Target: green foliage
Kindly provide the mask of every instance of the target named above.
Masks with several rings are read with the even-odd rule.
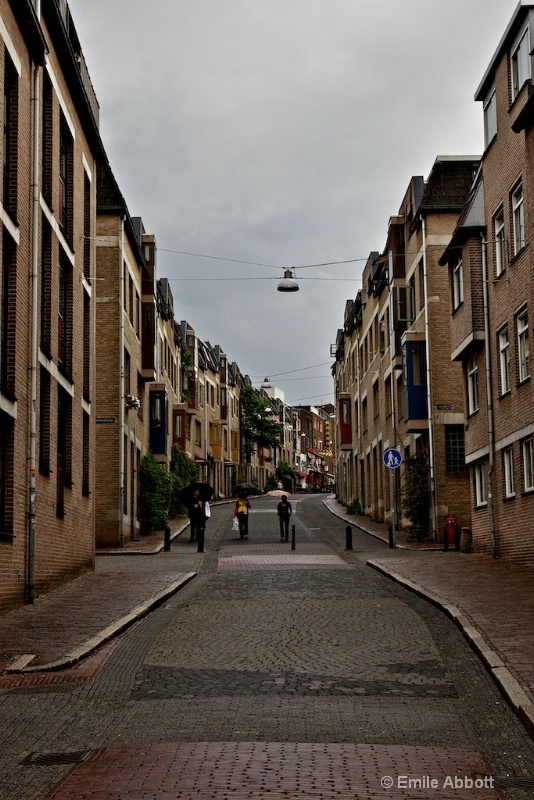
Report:
[[[171,487],[171,481],[170,474],[165,467],[157,462],[149,450],[142,460],[140,471],[141,494],[140,498],[141,504],[141,534],[148,534],[153,530],[161,530],[165,528],[169,517],[169,507]]]
[[[266,481],[264,491],[267,492],[278,488],[278,479],[274,473],[270,473]]]
[[[280,460],[277,466],[276,471],[278,478],[282,483],[285,490],[291,492],[297,477],[295,471],[287,462]]]
[[[402,505],[405,515],[412,524],[410,538],[419,541],[427,539],[429,532],[429,506],[430,502],[429,481],[429,469],[425,456],[414,456],[405,461],[404,486],[402,493]]]
[[[282,426],[270,416],[270,412],[265,411],[270,405],[261,398],[254,388],[246,385],[241,392],[242,424],[242,430],[245,454],[248,460],[256,447],[273,447],[279,445]]]
[[[180,351],[181,377],[181,398],[183,402],[187,402],[190,397],[190,392],[188,384],[190,368],[193,366],[193,361],[192,356],[187,346],[183,344]]]
[[[362,508],[359,499],[355,499],[354,501],[347,506],[347,514],[352,515],[362,515]]]
[[[180,499],[180,491],[199,479],[199,468],[195,461],[181,448],[177,445],[173,445],[171,453],[171,460],[170,479],[171,483],[170,492],[170,516],[172,518],[186,514],[186,509]]]

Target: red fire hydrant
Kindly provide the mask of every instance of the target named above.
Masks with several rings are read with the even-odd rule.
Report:
[[[458,544],[457,540],[458,528],[458,524],[456,518],[452,515],[448,515],[445,521],[444,530],[444,544],[447,550],[449,545],[456,547]]]

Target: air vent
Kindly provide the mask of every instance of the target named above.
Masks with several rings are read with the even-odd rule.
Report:
[[[28,755],[20,762],[21,764],[43,766],[72,764],[84,762],[88,759],[92,752],[91,749],[87,751],[67,752],[55,752],[41,753],[35,752]]]

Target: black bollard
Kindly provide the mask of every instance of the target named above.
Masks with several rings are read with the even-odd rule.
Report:
[[[203,528],[199,528],[197,532],[197,545],[198,543],[197,552],[199,553],[203,553],[204,551],[204,543],[205,529]]]
[[[395,547],[394,536],[393,525],[389,525],[388,531],[389,535],[389,548],[393,548]]]
[[[296,548],[295,529],[295,525],[292,525],[291,530],[291,550],[295,550]]]
[[[164,532],[164,551],[166,552],[170,552],[171,548],[171,530],[169,526],[166,526]]]
[[[347,525],[345,530],[346,534],[346,550],[351,550],[353,549],[352,538],[352,529],[350,525]]]

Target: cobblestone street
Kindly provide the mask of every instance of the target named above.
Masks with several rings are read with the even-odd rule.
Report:
[[[441,611],[364,565],[367,559],[389,554],[385,544],[356,531],[353,551],[344,551],[345,525],[325,509],[319,497],[294,498],[295,549],[280,540],[274,498],[253,499],[249,539],[241,542],[231,530],[231,505],[214,506],[206,537],[206,553],[198,554],[185,533],[173,541],[171,552],[152,556],[99,556],[98,574],[198,573],[196,577],[123,635],[74,669],[42,676],[40,681],[0,689],[0,727],[3,743],[1,800],[127,800],[147,800],[304,798],[506,798],[518,800],[532,794],[533,741],[501,697],[498,689],[457,628]]]

